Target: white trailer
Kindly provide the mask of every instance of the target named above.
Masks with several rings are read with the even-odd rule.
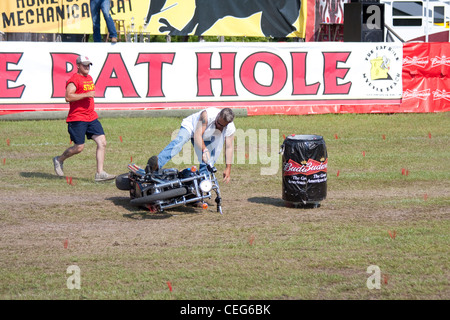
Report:
[[[449,42],[450,1],[438,0],[393,0],[389,1],[385,0],[379,2],[384,4],[385,34],[386,41],[417,42],[417,41],[430,42]]]

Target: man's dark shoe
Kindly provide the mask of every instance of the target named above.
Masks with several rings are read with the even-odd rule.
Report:
[[[157,156],[153,156],[151,157],[150,157],[147,163],[146,170],[147,174],[148,173],[154,172],[159,170],[158,162],[158,158]]]

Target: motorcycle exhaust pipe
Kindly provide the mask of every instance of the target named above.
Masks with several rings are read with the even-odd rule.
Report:
[[[166,205],[160,205],[161,209],[163,210],[169,208],[176,207],[181,205],[185,205],[190,203],[197,202],[207,199],[211,199],[211,195],[210,193],[204,196],[194,198],[187,200],[183,197],[183,201],[178,201],[174,203]]]

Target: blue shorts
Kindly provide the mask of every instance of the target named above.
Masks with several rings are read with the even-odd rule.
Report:
[[[85,135],[88,139],[92,139],[92,135],[104,135],[104,131],[102,126],[98,119],[91,122],[78,121],[68,122],[68,133],[69,131],[71,141],[78,145],[81,145],[85,143]]]

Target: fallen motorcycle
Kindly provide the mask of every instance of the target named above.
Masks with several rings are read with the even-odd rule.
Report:
[[[200,204],[205,210],[208,206],[206,200],[211,199],[213,189],[216,195],[215,201],[217,205],[217,212],[222,213],[220,190],[216,176],[217,169],[213,166],[207,164],[207,173],[200,173],[195,166],[180,171],[174,168],[161,169],[151,172],[148,167],[144,170],[133,163],[128,165],[129,172],[120,175],[116,177],[116,187],[120,190],[129,190],[130,196],[130,204],[145,207],[152,212],[162,212],[166,209],[192,204]]]

